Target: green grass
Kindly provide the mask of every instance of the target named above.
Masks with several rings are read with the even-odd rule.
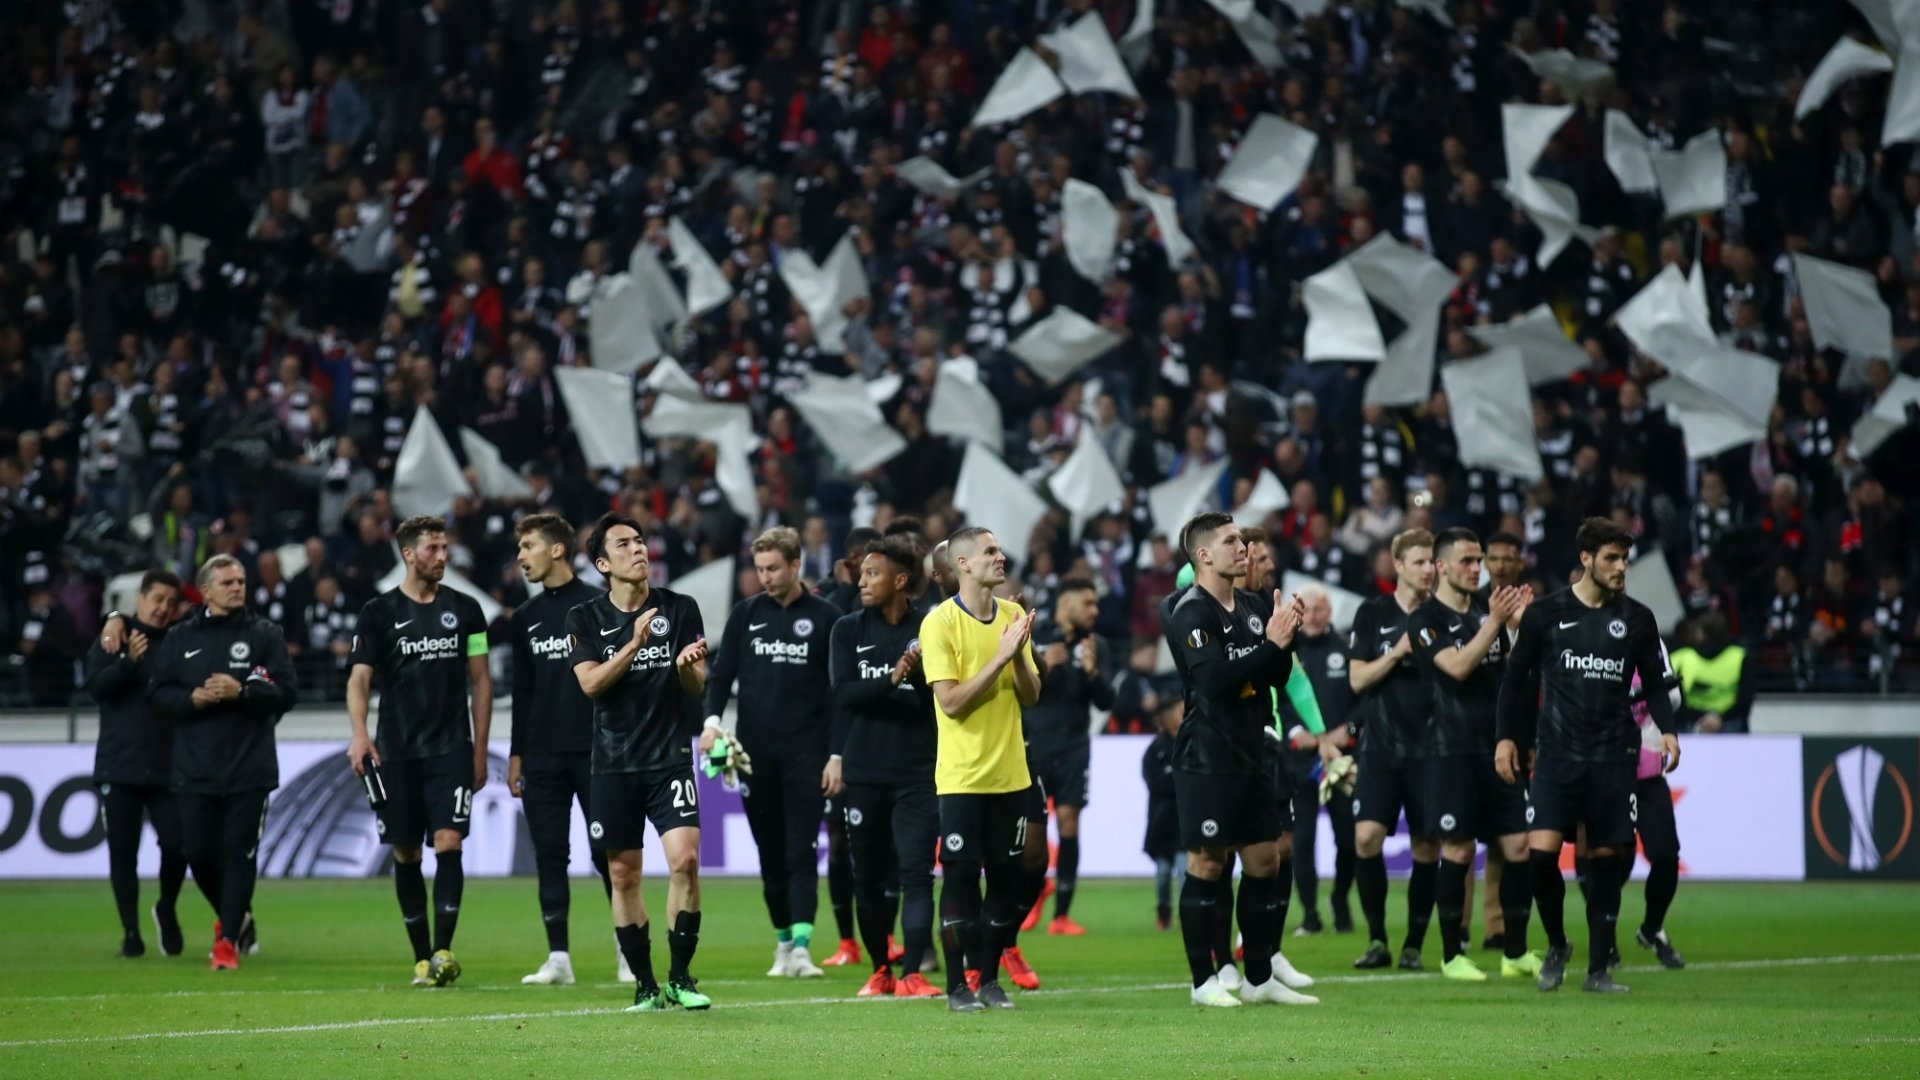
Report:
[[[1684,885],[1669,927],[1693,967],[1677,973],[1654,969],[1625,933],[1627,997],[1599,1000],[1577,991],[1585,934],[1577,890],[1568,897],[1576,960],[1569,988],[1543,996],[1526,980],[1451,985],[1435,975],[1357,974],[1348,967],[1364,943],[1350,935],[1287,940],[1287,950],[1301,970],[1322,977],[1320,1008],[1197,1010],[1187,1004],[1178,932],[1155,933],[1145,883],[1085,882],[1076,914],[1091,932],[1080,940],[1028,935],[1025,948],[1046,983],[1010,1014],[949,1016],[940,1000],[857,1002],[852,995],[865,973],[841,970],[805,983],[763,978],[771,949],[756,882],[711,881],[697,974],[717,1005],[707,1014],[622,1015],[631,993],[613,982],[613,949],[598,888],[575,885],[574,957],[585,983],[569,989],[519,986],[544,953],[531,880],[470,882],[457,941],[466,974],[454,990],[417,991],[388,882],[264,881],[257,902],[263,951],[234,975],[206,971],[203,943],[210,920],[189,886],[190,953],[137,960],[116,961],[117,934],[105,883],[0,884],[0,1077],[217,1074],[283,1077],[416,1076],[1037,1077],[1486,1076],[1639,1077],[1913,1077],[1920,1074],[1920,889],[1896,885]],[[1623,927],[1635,925],[1641,901],[1636,887],[1627,896]],[[1389,911],[1397,933],[1405,910],[1397,894]],[[656,964],[665,969],[664,935],[655,934]]]

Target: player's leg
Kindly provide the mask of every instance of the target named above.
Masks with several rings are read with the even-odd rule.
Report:
[[[656,1011],[666,1006],[654,976],[650,948],[650,926],[641,891],[641,850],[636,848],[608,849],[607,855],[611,885],[610,908],[617,944],[636,980],[634,1004],[628,1011]]]
[[[414,957],[415,986],[428,986],[432,942],[427,890],[422,864],[423,838],[427,831],[427,809],[420,761],[385,761],[381,764],[390,798],[378,812],[379,831],[390,847],[396,896]]]
[[[1326,804],[1327,812],[1335,847],[1335,872],[1330,900],[1335,933],[1349,933],[1354,929],[1349,899],[1354,886],[1357,860],[1355,846],[1355,819],[1352,800],[1336,791]]]
[[[1664,775],[1639,780],[1636,828],[1649,869],[1645,887],[1645,915],[1635,937],[1641,947],[1653,950],[1662,965],[1673,970],[1684,967],[1684,960],[1671,943],[1665,931],[1664,920],[1677,892],[1680,850],[1671,792]]]
[[[840,966],[857,963],[861,960],[855,937],[859,923],[856,910],[856,886],[852,854],[843,801],[840,797],[833,797],[826,802],[825,824],[828,843],[828,885],[830,905],[834,916],[839,945],[834,954],[821,962],[822,966]],[[891,904],[886,916],[887,925],[892,926],[894,913]]]
[[[1600,993],[1625,991],[1625,987],[1613,983],[1609,971],[1617,950],[1617,926],[1624,884],[1630,871],[1639,803],[1636,785],[1637,761],[1587,763],[1583,766],[1587,776],[1585,815],[1589,844],[1590,877],[1587,919],[1590,938],[1588,976],[1584,989]]]
[[[584,752],[564,756],[569,795],[568,828],[570,836],[571,805],[578,804],[583,821],[592,821],[591,800],[592,778],[590,753]],[[611,875],[605,850],[589,843],[589,859],[603,885],[603,891],[610,905],[612,892]],[[616,943],[616,977],[620,983],[632,983],[636,981],[624,954]]]
[[[1353,804],[1355,847],[1355,882],[1369,938],[1367,950],[1353,963],[1356,969],[1377,969],[1391,967],[1393,960],[1387,945],[1386,906],[1388,887],[1383,851],[1384,840],[1396,830],[1401,811],[1401,796],[1396,779],[1396,762],[1384,757],[1360,762]]]
[[[1483,949],[1495,950],[1503,947],[1505,930],[1504,913],[1504,904],[1500,898],[1506,861],[1505,854],[1500,844],[1489,844],[1486,849],[1486,860],[1483,871],[1484,887],[1482,894],[1481,911],[1483,930]]]
[[[1090,765],[1090,748],[1060,756],[1045,781],[1046,790],[1052,794],[1059,842],[1055,870],[1055,918],[1049,926],[1050,933],[1080,936],[1085,930],[1069,917],[1075,894],[1081,850],[1081,819],[1088,802]]]
[[[670,960],[667,996],[669,1002],[696,1010],[708,1008],[711,1003],[707,996],[698,992],[689,967],[697,949],[701,924],[700,891],[698,874],[700,830],[696,818],[694,824],[663,832],[661,839],[669,870],[668,915],[672,929],[668,933]],[[694,782],[689,771],[685,783],[690,789]]]
[[[1191,980],[1190,998],[1196,1005],[1231,1006],[1240,1002],[1221,985],[1216,961],[1231,960],[1230,945],[1220,953],[1219,926],[1230,918],[1220,901],[1221,885],[1229,872],[1228,863],[1231,850],[1223,841],[1222,831],[1227,803],[1217,777],[1174,771],[1177,818],[1186,855],[1186,872],[1178,902],[1181,932]]]
[[[1430,816],[1426,808],[1425,784],[1420,761],[1410,760],[1403,763],[1398,780],[1411,836],[1412,865],[1408,885],[1408,928],[1398,967],[1405,970],[1422,970],[1423,965],[1420,958],[1427,930],[1433,914],[1440,845],[1437,837],[1429,834],[1423,826]]]
[[[1501,973],[1503,977],[1538,976],[1543,958],[1528,950],[1528,931],[1533,897],[1528,848],[1528,800],[1525,779],[1509,784],[1495,772],[1489,759],[1477,763],[1483,815],[1482,834],[1491,838],[1486,845],[1489,869],[1487,890],[1500,909]],[[1494,867],[1502,868],[1504,872],[1492,873]]]
[[[981,968],[980,1000],[991,1007],[1012,1008],[1012,1002],[999,986],[998,974],[1003,967],[1014,984],[1026,990],[1037,989],[1040,982],[1019,952],[1018,939],[1022,918],[1039,900],[1035,883],[1045,881],[1046,849],[1044,799],[1036,804],[1037,785],[1025,791],[989,796],[984,817],[987,840],[985,868],[986,889],[983,904],[987,966]]]
[[[1054,883],[1048,875],[1051,852],[1049,842],[1049,801],[1051,789],[1044,780],[1041,766],[1030,759],[1029,770],[1033,781],[1022,800],[1026,810],[1025,839],[1018,869],[1019,879],[1016,886],[1017,908],[1020,918],[1005,945],[1017,949],[1019,932],[1035,929],[1041,920],[1046,898],[1054,893]]]
[[[851,847],[860,932],[873,965],[872,976],[859,992],[859,996],[878,996],[892,993],[893,981],[887,941],[892,922],[886,917],[885,891],[893,880],[894,854],[893,789],[884,785],[850,784],[843,789],[839,800],[845,808],[847,831]]]
[[[1171,856],[1157,856],[1153,856],[1155,871],[1156,928],[1163,931],[1172,925],[1172,887],[1175,862]]]
[[[1309,774],[1295,772],[1292,804],[1295,811],[1295,827],[1291,836],[1291,858],[1292,880],[1302,912],[1302,923],[1295,933],[1304,936],[1321,933],[1323,929],[1317,906],[1319,883],[1316,858],[1319,806],[1319,782]]]
[[[985,854],[984,803],[988,796],[965,794],[939,796],[943,878],[940,899],[941,941],[945,960],[949,1009],[959,1012],[977,1012],[984,1008],[967,984],[969,963],[989,961],[990,955],[983,952],[981,879]]]
[[[461,970],[452,948],[464,894],[463,842],[470,828],[473,793],[472,761],[468,755],[456,752],[423,762],[426,781],[424,788],[430,837],[435,855],[435,870],[432,886],[433,926],[430,977],[435,985],[445,986],[458,979]]]
[[[1577,797],[1577,780],[1571,764],[1543,756],[1536,760],[1529,787],[1528,825],[1529,869],[1535,910],[1548,945],[1538,982],[1543,990],[1558,989],[1571,953],[1564,926],[1565,883],[1558,860],[1566,836],[1576,828],[1581,810],[1573,800]]]
[[[142,800],[135,785],[107,782],[99,786],[100,817],[108,848],[110,885],[123,933],[123,939],[118,958],[138,958],[145,954],[146,948],[141,934],[138,913],[138,851],[143,828]]]
[[[900,921],[905,947],[901,977],[895,988],[898,996],[937,996],[939,991],[927,983],[917,968],[932,951],[934,909],[933,896],[933,853],[939,841],[939,802],[931,783],[922,783],[895,788],[891,820],[893,831],[893,865],[900,895]],[[889,927],[893,921],[889,914],[884,920]]]
[[[177,797],[168,789],[157,787],[149,789],[146,799],[147,812],[154,828],[160,853],[159,894],[152,911],[164,956],[178,956],[184,949],[183,934],[178,920],[177,905],[187,871]]]
[[[1485,976],[1465,953],[1465,933],[1462,928],[1467,902],[1467,889],[1476,852],[1475,835],[1479,820],[1477,761],[1463,757],[1431,758],[1423,761],[1424,816],[1418,831],[1439,841],[1441,857],[1435,871],[1434,900],[1438,913],[1443,950],[1443,976],[1466,981],[1483,981]]]
[[[1245,971],[1243,1001],[1289,1004],[1314,1004],[1318,999],[1297,992],[1313,985],[1313,980],[1294,969],[1283,954],[1282,947],[1292,881],[1292,788],[1290,770],[1284,760],[1275,756],[1273,768],[1264,775],[1247,778],[1235,840],[1246,840],[1272,834],[1274,841],[1242,847],[1244,871],[1240,901],[1240,921],[1245,940]]]
[[[776,936],[775,964],[766,972],[769,977],[784,977],[790,974],[792,943],[792,919],[788,881],[784,788],[785,771],[778,762],[770,760],[763,764],[756,762],[755,773],[740,785],[743,807],[758,854],[763,900]]]
[[[237,947],[249,919],[257,871],[258,842],[263,832],[268,792],[261,790],[222,796],[219,801],[218,825],[221,873],[221,919],[223,942],[229,946],[230,967],[238,967]]]
[[[549,951],[548,956],[536,971],[522,978],[522,984],[570,985],[576,982],[570,958],[570,884],[568,878],[573,780],[565,760],[557,755],[523,755],[522,760],[522,806],[534,854],[538,902]]]
[[[810,952],[817,912],[819,883],[818,847],[825,810],[825,797],[822,791],[822,775],[827,759],[824,752],[816,758],[797,754],[784,763],[780,816],[785,872],[786,905],[793,941],[789,972],[796,977],[820,977],[825,973],[814,963]]]
[[[1242,987],[1243,981],[1235,956],[1234,916],[1236,903],[1235,880],[1241,862],[1232,848],[1228,848],[1223,857],[1221,871],[1214,883],[1216,892],[1212,936],[1213,968],[1219,975],[1223,989],[1236,992]]]

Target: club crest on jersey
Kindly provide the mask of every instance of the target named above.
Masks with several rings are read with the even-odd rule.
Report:
[[[810,618],[802,618],[795,621],[793,625],[794,632],[797,636],[804,637],[809,636],[812,632],[814,628],[814,624]]]
[[[1328,655],[1326,663],[1327,670],[1331,673],[1337,673],[1343,671],[1346,667],[1347,662],[1346,657],[1334,651]]]
[[[230,658],[235,661],[246,661],[250,655],[250,645],[244,641],[236,641],[231,645],[229,650]]]
[[[458,623],[458,618],[456,614],[450,611],[441,612],[440,621],[444,629],[452,629],[456,627]]]
[[[604,830],[603,826],[600,822],[596,821],[591,823],[589,831],[592,839],[601,839],[604,835]]]
[[[858,808],[850,808],[847,812],[846,818],[849,825],[856,827],[860,826],[863,821],[863,816],[862,811]]]
[[[671,624],[665,616],[656,615],[649,623],[649,633],[654,636],[664,636],[669,632]]]
[[[1255,635],[1260,635],[1264,633],[1265,624],[1262,618],[1257,615],[1250,615],[1248,621],[1251,632]]]
[[[1439,824],[1442,830],[1446,830],[1451,831],[1457,826],[1457,820],[1454,814],[1443,814],[1439,820]]]
[[[1608,631],[1611,636],[1616,639],[1623,639],[1627,633],[1627,627],[1623,620],[1615,619],[1608,624]]]
[[[1205,646],[1209,639],[1205,630],[1198,628],[1194,628],[1189,634],[1187,640],[1188,645],[1193,648],[1201,648]]]
[[[1210,838],[1214,837],[1218,834],[1219,828],[1218,822],[1213,819],[1206,819],[1201,824],[1201,831],[1204,836]]]

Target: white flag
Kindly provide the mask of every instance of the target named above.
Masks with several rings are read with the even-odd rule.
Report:
[[[939,199],[955,199],[987,175],[991,170],[983,168],[963,178],[956,178],[934,160],[924,156],[918,156],[901,163],[896,170],[897,175],[916,190]]]
[[[422,514],[442,517],[451,512],[456,496],[472,494],[468,482],[442,431],[429,409],[417,408],[395,464],[395,479],[391,494],[395,509],[401,518]]]
[[[1008,346],[1008,350],[1052,383],[1061,382],[1085,365],[1120,344],[1124,337],[1099,325],[1069,308],[1060,306],[1031,326]]]
[[[1062,230],[1068,261],[1081,276],[1096,284],[1103,283],[1112,267],[1117,241],[1119,214],[1098,186],[1070,177],[1064,185],[1061,204]]]
[[[553,372],[584,459],[591,468],[619,471],[641,463],[632,382],[628,376],[595,369],[559,366]]]
[[[689,312],[677,285],[663,263],[652,243],[644,240],[635,245],[630,257],[629,271],[651,323],[657,331],[685,321]]]
[[[1119,41],[1118,48],[1131,69],[1137,71],[1151,55],[1155,0],[1136,0],[1133,19]]]
[[[1648,193],[1658,191],[1658,181],[1653,171],[1648,141],[1629,116],[1620,110],[1608,109],[1605,115],[1603,157],[1624,192]]]
[[[1453,275],[1434,257],[1382,233],[1347,257],[1366,293],[1406,323],[1402,333],[1389,344],[1384,358],[1368,379],[1362,401],[1390,407],[1423,403],[1431,392],[1441,317],[1440,308],[1453,288]]]
[[[807,312],[813,325],[817,345],[823,353],[838,355],[846,352],[844,338],[849,321],[844,309],[848,303],[869,293],[869,283],[851,230],[837,243],[825,263],[816,265],[804,251],[791,251],[781,260],[780,273],[789,290]]]
[[[1344,259],[1305,280],[1302,286],[1302,297],[1308,316],[1304,356],[1307,361],[1329,360],[1379,362],[1385,358],[1386,347],[1375,313],[1351,263]]]
[[[1708,130],[1690,140],[1678,151],[1655,151],[1650,154],[1652,167],[1657,179],[1667,219],[1718,210],[1725,206],[1727,165],[1724,143],[1718,130]]]
[[[1291,504],[1290,495],[1275,473],[1269,469],[1262,469],[1246,500],[1233,511],[1236,523],[1244,527],[1261,525],[1269,515],[1288,509]]]
[[[1211,505],[1228,462],[1223,459],[1211,464],[1197,467],[1148,488],[1147,498],[1154,528],[1177,541],[1180,528],[1190,519]]]
[[[1908,406],[1920,404],[1920,378],[1897,374],[1892,383],[1867,414],[1857,421],[1851,433],[1849,451],[1855,460],[1865,462],[1891,436],[1906,426],[1908,419]]]
[[[629,274],[614,274],[603,279],[596,287],[588,329],[592,366],[611,373],[630,372],[661,356],[663,351],[641,290]]]
[[[927,430],[936,435],[963,439],[979,443],[997,455],[1003,452],[1004,430],[1002,412],[998,401],[981,379],[977,362],[972,357],[957,357],[941,361],[937,367],[932,399],[928,406],[925,419]]]
[[[1046,483],[1055,498],[1072,516],[1072,531],[1075,539],[1079,538],[1087,523],[1124,497],[1125,487],[1114,465],[1097,439],[1092,436],[1090,426],[1082,424],[1079,441],[1064,463],[1047,478]]]
[[[1521,59],[1539,78],[1553,82],[1562,88],[1569,97],[1578,98],[1609,85],[1614,80],[1614,72],[1609,66],[1601,62],[1578,57],[1562,47],[1526,53],[1510,46],[1510,51]]]
[[[1262,211],[1270,212],[1297,187],[1317,147],[1318,135],[1269,113],[1261,113],[1254,121],[1235,149],[1231,159],[1216,179],[1216,186],[1239,201]]]
[[[461,427],[460,433],[463,449],[474,473],[478,494],[484,499],[514,500],[532,498],[532,489],[520,475],[505,463],[500,452],[491,442],[469,428]]]
[[[695,402],[706,400],[705,395],[697,383],[674,358],[668,357],[655,364],[642,381],[642,388],[648,392],[668,395]]]
[[[704,246],[677,216],[669,221],[669,239],[672,246],[675,266],[687,274],[687,307],[689,314],[696,317],[731,300],[733,290],[723,273]]]
[[[1029,48],[1022,47],[996,81],[980,105],[969,126],[982,128],[1017,120],[1066,95],[1068,90],[1049,66]]]
[[[867,391],[864,379],[857,375],[838,378],[814,372],[804,388],[788,394],[787,399],[847,472],[859,474],[882,465],[906,449],[907,444],[903,436],[887,424]]]
[[[759,514],[758,496],[749,457],[759,444],[753,433],[750,409],[745,405],[687,401],[673,396],[660,395],[642,424],[650,438],[689,437],[712,444],[715,449],[715,483],[736,513],[751,520]]]
[[[1891,72],[1895,69],[1894,60],[1886,54],[1871,48],[1852,38],[1843,36],[1837,41],[1807,78],[1796,102],[1794,118],[1797,122],[1820,108],[1838,87],[1852,79]]]
[[[731,558],[721,558],[672,579],[669,584],[673,590],[693,599],[700,611],[710,654],[722,644],[725,626],[731,613],[733,592],[735,588],[735,561]]]
[[[1550,307],[1543,303],[1503,324],[1467,327],[1467,332],[1480,343],[1490,348],[1510,346],[1518,350],[1525,365],[1529,385],[1539,386],[1567,379],[1587,364],[1586,352],[1567,337]]]
[[[1881,141],[1883,146],[1920,141],[1920,39],[1905,44],[1901,47],[1889,93],[1882,130]]]
[[[1881,358],[1891,360],[1895,357],[1891,311],[1880,296],[1875,278],[1864,270],[1802,254],[1794,254],[1793,263],[1814,344],[1821,349],[1833,348],[1863,359]]]
[[[1507,345],[1474,359],[1450,361],[1441,368],[1441,381],[1446,392],[1461,463],[1471,468],[1486,468],[1533,483],[1544,475],[1533,425],[1532,403],[1524,364],[1517,349]]]
[[[953,505],[967,514],[969,524],[979,524],[992,529],[1008,556],[1023,568],[1027,563],[1034,529],[1049,511],[1046,502],[1030,488],[994,452],[977,442],[968,442],[953,495]]]
[[[1179,267],[1195,249],[1195,246],[1183,230],[1173,197],[1150,190],[1135,177],[1131,167],[1123,167],[1119,170],[1125,193],[1130,200],[1146,207],[1159,234],[1170,266]]]
[[[1140,95],[1099,14],[1090,11],[1068,26],[1040,38],[1041,42],[1056,54],[1060,60],[1059,79],[1075,94],[1103,91],[1138,100]]]

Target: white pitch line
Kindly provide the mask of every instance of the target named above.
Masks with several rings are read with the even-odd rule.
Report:
[[[461,1023],[482,1023],[563,1017],[624,1015],[610,1007],[421,1017],[396,1017],[270,1027],[205,1029],[0,1041],[0,1049],[232,1036],[298,1034],[397,1026]],[[1756,970],[1859,964],[1907,963],[1920,961],[1920,953],[1833,956],[1690,963],[1688,970],[1711,971]],[[822,1005],[873,1005],[902,999],[823,996],[726,1004],[720,1011]],[[1025,993],[1020,997],[1088,995],[1169,991],[1189,988],[1186,982],[1046,989]],[[1318,978],[1315,985],[1358,985],[1434,978],[1432,973],[1369,975],[1341,975]],[[1651,972],[1660,970],[1656,965],[1636,965],[1622,970]],[[1899,1041],[1869,1037],[1860,1041]]]

